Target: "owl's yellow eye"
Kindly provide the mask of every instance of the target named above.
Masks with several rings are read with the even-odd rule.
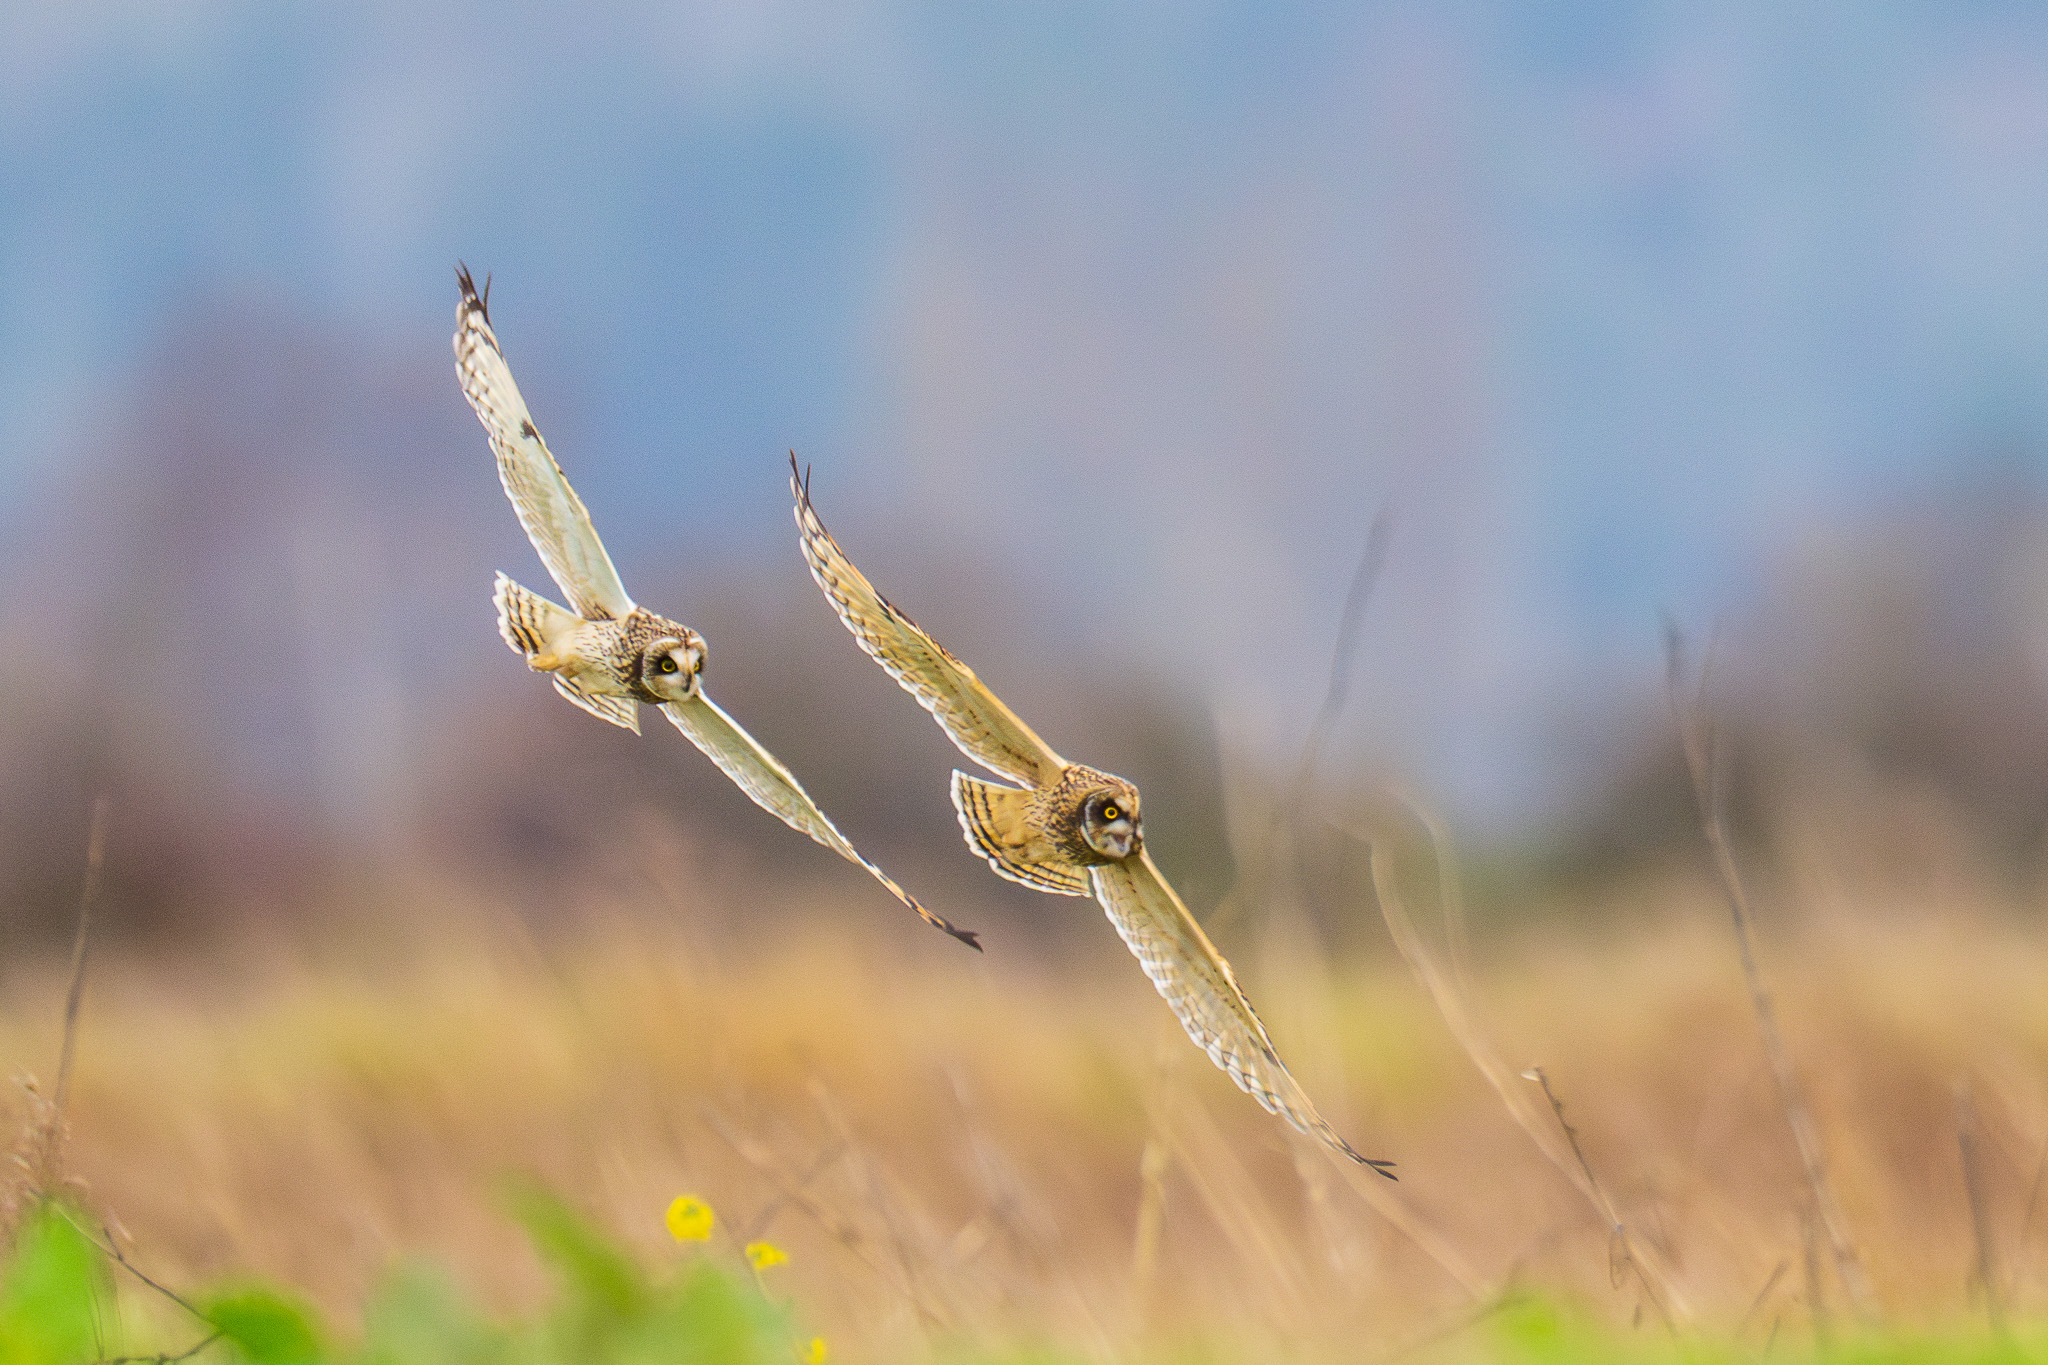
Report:
[[[1107,804],[1102,809],[1101,814],[1103,819],[1110,821],[1115,821],[1121,816],[1116,804]]]
[[[658,671],[664,674],[673,674],[677,672],[679,667],[673,656],[664,656],[659,663]]]

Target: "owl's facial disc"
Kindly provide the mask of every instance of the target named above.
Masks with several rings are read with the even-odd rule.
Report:
[[[1080,825],[1083,839],[1092,850],[1111,860],[1120,861],[1132,855],[1141,845],[1140,819],[1135,789],[1104,791],[1090,795],[1083,804]]]
[[[641,681],[649,693],[663,702],[688,700],[697,694],[706,660],[706,653],[702,640],[693,636],[687,639],[664,638],[651,643],[642,656]]]

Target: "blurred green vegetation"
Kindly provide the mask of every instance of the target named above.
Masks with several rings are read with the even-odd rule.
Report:
[[[557,1274],[558,1290],[546,1312],[528,1322],[495,1322],[475,1311],[435,1268],[414,1262],[393,1272],[365,1310],[360,1341],[342,1344],[295,1293],[269,1284],[244,1283],[195,1300],[206,1321],[184,1328],[184,1344],[162,1345],[168,1326],[126,1330],[152,1344],[108,1339],[122,1333],[110,1265],[66,1209],[46,1202],[21,1221],[0,1289],[0,1365],[64,1365],[216,1359],[259,1365],[573,1365],[769,1365],[823,1365],[832,1355],[824,1339],[802,1335],[791,1308],[772,1299],[756,1279],[706,1253],[693,1254],[669,1274],[653,1275],[556,1197],[536,1187],[522,1187],[508,1201],[528,1237]],[[1757,1346],[1726,1339],[1675,1336],[1644,1327],[1625,1333],[1557,1301],[1533,1295],[1513,1297],[1429,1347],[1398,1353],[1423,1362],[1484,1362],[1501,1365],[1716,1365],[1756,1359]],[[1851,1336],[1835,1341],[1769,1341],[1762,1348],[1773,1360],[1851,1365],[2016,1365],[2048,1358],[2048,1333],[2036,1328],[1996,1334],[1974,1327],[1947,1333]],[[1058,1365],[1081,1358],[1033,1348],[956,1342],[936,1349],[933,1359],[968,1365]],[[1235,1358],[1212,1344],[1166,1351],[1152,1359],[1216,1361]]]

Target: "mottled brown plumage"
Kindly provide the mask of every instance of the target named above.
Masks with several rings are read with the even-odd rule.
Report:
[[[970,758],[1020,785],[992,783],[954,771],[952,796],[967,842],[1001,876],[1058,895],[1093,896],[1189,1035],[1230,1078],[1268,1110],[1335,1151],[1393,1178],[1389,1163],[1363,1157],[1327,1123],[1278,1057],[1269,1035],[1220,954],[1144,849],[1138,789],[1121,777],[1062,759],[979,680],[976,674],[883,597],[846,557],[817,515],[793,455],[791,485],[804,553],[816,581],[861,648],[905,688]]]
[[[864,856],[836,829],[787,769],[702,691],[706,642],[688,627],[640,608],[628,595],[582,503],[538,432],[510,372],[487,314],[487,290],[480,294],[466,268],[458,268],[460,298],[454,347],[462,390],[488,433],[503,487],[538,554],[572,606],[568,610],[498,574],[494,594],[501,637],[574,704],[615,725],[639,732],[638,704],[655,705],[756,804],[868,872],[927,922],[977,948],[976,937],[926,909]]]

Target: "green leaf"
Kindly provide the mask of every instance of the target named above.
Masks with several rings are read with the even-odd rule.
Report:
[[[669,1346],[677,1360],[708,1365],[750,1365],[754,1362],[783,1362],[795,1355],[786,1314],[762,1295],[757,1286],[702,1260],[691,1267],[667,1294],[657,1323],[660,1340]]]
[[[18,1231],[15,1249],[0,1287],[0,1365],[70,1365],[96,1356],[94,1331],[96,1294],[100,1278],[99,1253],[57,1206],[46,1204],[25,1218]]]
[[[220,1333],[252,1365],[319,1365],[326,1354],[311,1310],[266,1287],[256,1286],[212,1299],[206,1306],[206,1315]]]
[[[535,1184],[514,1185],[507,1195],[512,1213],[526,1230],[537,1250],[563,1274],[567,1289],[580,1306],[595,1310],[606,1319],[639,1317],[649,1298],[646,1283],[634,1262],[552,1194]]]
[[[388,1278],[365,1311],[363,1347],[356,1359],[359,1365],[467,1365],[471,1362],[501,1362],[508,1357],[505,1333],[480,1321],[462,1300],[444,1273],[432,1266],[417,1264],[403,1267]]]

